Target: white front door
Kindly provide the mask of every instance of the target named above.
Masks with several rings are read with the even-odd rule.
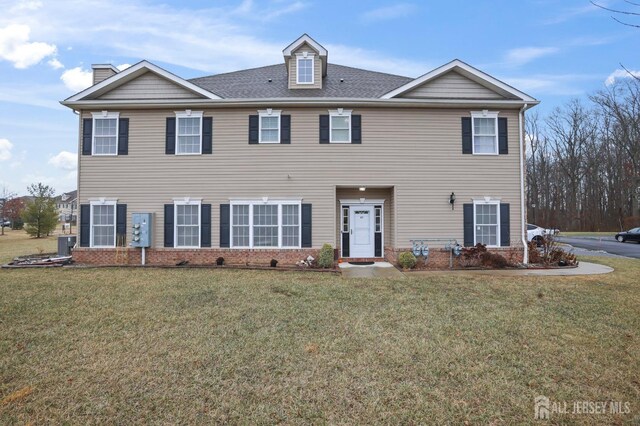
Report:
[[[350,207],[350,222],[351,226],[350,233],[350,257],[355,258],[367,258],[374,257],[374,207],[371,205],[355,205]]]

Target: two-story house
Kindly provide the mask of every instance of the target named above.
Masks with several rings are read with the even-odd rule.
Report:
[[[61,102],[79,113],[79,248],[73,252],[77,262],[114,263],[116,246],[130,243],[128,224],[134,211],[153,213],[152,247],[147,251],[147,264],[169,264],[187,259],[193,264],[214,262],[220,255],[230,262],[264,263],[273,258],[286,265],[315,254],[324,243],[330,243],[342,259],[395,259],[399,251],[411,249],[411,239],[428,238],[456,239],[467,246],[481,243],[526,263],[524,201],[523,138],[524,112],[539,101],[460,60],[454,60],[419,77],[411,78],[332,64],[327,49],[305,34],[283,49],[283,63],[187,80],[144,60],[121,72],[111,65],[93,65],[95,85]],[[126,262],[139,263],[139,251],[130,248]],[[442,245],[433,242],[433,256]]]
[[[60,222],[76,222],[77,216],[77,191],[73,191],[64,193],[59,196],[55,198],[56,207],[58,212]]]

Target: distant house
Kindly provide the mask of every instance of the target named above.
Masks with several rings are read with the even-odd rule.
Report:
[[[80,214],[78,246],[73,255],[81,262],[99,263],[132,241],[128,227],[135,211],[153,214],[153,236],[147,260],[152,264],[175,264],[176,259],[200,263],[214,263],[219,256],[239,262],[266,262],[274,258],[287,265],[316,254],[325,242],[337,248],[339,257],[348,260],[395,260],[398,253],[412,248],[413,241],[433,238],[431,256],[450,260],[446,242],[454,240],[469,247],[482,242],[493,251],[508,253],[527,263],[524,199],[523,137],[524,113],[540,101],[457,59],[414,79],[329,63],[327,49],[305,34],[283,49],[283,62],[269,66],[185,80],[145,60],[121,71],[111,65],[93,65],[93,85],[61,103],[79,113],[79,174]]]
[[[62,194],[55,198],[56,206],[58,213],[60,222],[75,222],[77,219],[77,190],[75,190],[70,192]]]

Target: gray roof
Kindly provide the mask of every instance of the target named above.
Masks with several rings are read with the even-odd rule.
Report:
[[[412,78],[401,76],[365,70],[328,63],[327,74],[323,80],[322,89],[288,89],[288,76],[285,63],[268,66],[191,79],[190,82],[224,98],[241,99],[304,97],[335,98],[379,98],[383,95],[413,80]]]

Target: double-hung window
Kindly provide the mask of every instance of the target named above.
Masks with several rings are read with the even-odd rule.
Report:
[[[474,202],[474,226],[475,244],[481,243],[487,246],[499,246],[500,238],[500,214],[499,201]]]
[[[338,109],[334,111],[329,111],[330,115],[330,143],[351,143],[351,110]]]
[[[119,114],[118,112],[111,112],[104,111],[92,113],[93,123],[93,132],[92,155],[117,155],[118,151],[118,136]]]
[[[254,248],[299,248],[301,244],[301,205],[299,201],[249,201],[238,201],[231,204],[231,247]]]
[[[199,112],[187,110],[183,112],[176,112],[176,154],[179,155],[202,154],[202,122],[203,112]]]
[[[200,216],[201,204],[199,200],[187,200],[183,201],[174,201],[175,217],[175,226],[174,235],[175,247],[186,248],[199,248],[201,243],[200,240],[201,231],[200,233],[201,220]]]
[[[264,111],[259,111],[259,143],[280,143],[281,115],[281,111],[268,109]]]
[[[297,56],[297,84],[314,84],[314,57],[309,55],[305,56]]]
[[[90,246],[96,248],[106,248],[115,247],[116,243],[116,201],[98,201],[91,202],[90,213],[91,241]]]
[[[473,137],[473,154],[488,155],[498,155],[498,127],[497,120],[498,114],[494,112],[483,111],[481,112],[472,112],[472,117],[473,123],[472,127]]]

